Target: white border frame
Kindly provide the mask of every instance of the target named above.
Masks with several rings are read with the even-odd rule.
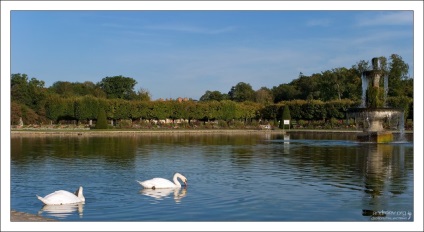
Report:
[[[421,117],[415,117],[414,124],[414,136],[415,140],[414,149],[414,222],[356,222],[352,223],[342,222],[258,222],[237,223],[217,222],[160,223],[136,222],[113,222],[89,223],[67,222],[54,223],[44,222],[27,222],[23,223],[15,222],[10,222],[10,118],[10,110],[10,11],[15,10],[414,10],[414,77],[414,111],[416,116],[423,116],[422,107],[423,94],[422,87],[423,71],[422,67],[423,61],[423,2],[419,1],[204,1],[69,1],[1,1],[1,8],[1,126],[2,130],[1,137],[1,213],[1,230],[20,231],[54,231],[87,230],[115,231],[126,230],[132,231],[143,230],[156,231],[160,230],[179,231],[207,230],[250,231],[280,231],[284,230],[297,231],[313,230],[318,231],[365,230],[402,231],[423,231],[423,206],[422,202],[423,190],[422,180],[423,172],[422,132],[423,126]]]

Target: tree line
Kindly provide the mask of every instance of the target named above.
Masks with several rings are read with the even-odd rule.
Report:
[[[228,93],[222,93],[218,91],[206,90],[204,95],[197,101],[191,99],[186,101],[170,100],[160,100],[152,101],[149,91],[145,89],[134,90],[134,86],[138,83],[133,78],[121,76],[106,77],[97,83],[87,81],[83,83],[62,81],[55,82],[52,86],[46,88],[43,81],[33,78],[29,79],[27,75],[18,73],[11,75],[11,116],[12,124],[16,125],[21,117],[27,124],[36,123],[47,123],[48,121],[73,120],[84,122],[97,119],[100,110],[104,110],[108,119],[117,120],[127,119],[136,120],[142,120],[181,119],[201,121],[220,120],[227,122],[234,120],[245,122],[256,121],[279,121],[282,116],[284,106],[289,106],[292,118],[296,120],[317,120],[344,119],[348,108],[359,106],[362,92],[361,81],[362,72],[371,69],[369,62],[362,60],[350,68],[337,68],[306,76],[300,73],[298,77],[289,83],[276,86],[271,88],[263,87],[255,91],[248,83],[240,82],[236,85],[231,87]],[[413,78],[407,76],[409,67],[400,56],[393,54],[388,59],[380,57],[383,71],[389,80],[388,102],[390,107],[403,108],[408,119],[413,117]]]

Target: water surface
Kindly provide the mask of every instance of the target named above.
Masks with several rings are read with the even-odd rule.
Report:
[[[413,221],[413,145],[411,141],[387,144],[358,143],[351,134],[293,134],[289,135],[267,134],[228,135],[222,134],[191,135],[186,134],[168,135],[138,135],[98,137],[92,136],[60,136],[24,137],[12,136],[11,147],[11,209],[36,214],[62,221],[194,221],[198,222],[235,221],[327,221]],[[60,189],[74,192],[80,185],[84,187],[85,204],[59,207],[44,206],[34,195],[43,196]],[[159,190],[145,190],[135,181],[159,177],[171,179],[175,172],[180,172],[188,178],[189,186],[175,191]]]

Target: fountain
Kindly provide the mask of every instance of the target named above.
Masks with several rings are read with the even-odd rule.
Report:
[[[363,128],[363,132],[359,133],[357,139],[362,142],[368,142],[385,143],[394,141],[393,129],[397,129],[402,133],[404,130],[404,113],[402,109],[389,108],[386,101],[388,90],[388,77],[384,73],[382,69],[380,59],[378,58],[372,58],[372,70],[367,70],[362,73],[362,102],[360,107],[348,109],[347,118],[354,118],[358,128],[360,123]],[[380,87],[380,80],[382,75],[384,76],[383,92]]]

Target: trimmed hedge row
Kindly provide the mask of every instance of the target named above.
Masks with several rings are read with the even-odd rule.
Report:
[[[104,110],[108,119],[119,120],[133,119],[153,120],[174,119],[198,120],[202,121],[215,120],[231,121],[232,120],[242,120],[246,121],[254,119],[258,119],[276,121],[281,119],[283,112],[284,106],[288,105],[292,120],[324,120],[333,118],[338,119],[344,119],[347,109],[359,105],[359,103],[349,100],[341,100],[325,102],[317,100],[306,101],[302,100],[284,101],[276,104],[264,105],[252,102],[236,102],[228,100],[220,101],[197,102],[191,101],[131,101],[119,99],[105,99],[88,96],[73,98],[62,98],[53,96],[46,100],[45,108],[46,116],[50,119],[55,121],[64,120],[76,120],[80,121],[91,120],[96,120],[100,109]]]

